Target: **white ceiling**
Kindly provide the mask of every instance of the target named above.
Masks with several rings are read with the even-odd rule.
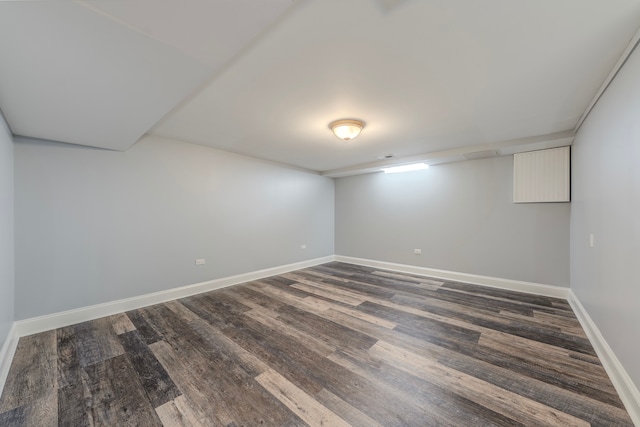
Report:
[[[523,147],[552,146],[570,142],[572,130],[640,25],[639,0],[300,0],[291,5],[291,0],[100,0],[77,2],[0,2],[0,106],[15,134],[114,149],[126,150],[145,132],[338,175],[341,170],[365,169],[386,153],[401,158],[461,156],[465,152]],[[337,139],[326,126],[339,118],[361,118],[368,123],[361,136],[347,144]]]
[[[76,1],[0,1],[0,105],[13,132],[20,135],[125,151],[170,110],[219,71],[292,4],[290,0],[98,0]]]

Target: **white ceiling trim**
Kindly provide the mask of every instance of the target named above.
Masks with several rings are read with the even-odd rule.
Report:
[[[632,38],[609,74],[579,119],[574,129],[574,133],[577,133],[584,121],[590,113],[623,66],[640,43],[640,27]]]
[[[127,28],[132,31],[154,40],[162,43],[162,41],[154,37],[150,34],[133,25],[131,25],[125,21],[114,16],[91,4],[86,0],[74,0],[74,3],[86,8],[91,11],[108,19],[119,25]]]
[[[470,160],[465,156],[475,153],[495,150],[498,156],[512,155],[516,153],[568,146],[572,144],[575,134],[571,131],[558,133],[517,139],[486,144],[475,145],[466,147],[439,151],[410,156],[378,161],[350,167],[321,172],[320,175],[335,178],[376,172],[380,172],[383,167],[396,166],[418,162],[422,162],[433,165]]]

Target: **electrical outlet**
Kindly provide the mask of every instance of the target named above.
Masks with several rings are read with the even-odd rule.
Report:
[[[197,259],[196,258],[195,263],[196,266],[203,265],[206,263],[205,259]]]
[[[594,234],[590,234],[589,239],[589,243],[590,247],[594,247],[595,245],[594,238]]]
[[[423,254],[422,253],[421,249],[414,249],[414,254],[419,255]]]
[[[301,249],[306,249],[306,244],[302,244],[301,247]]]

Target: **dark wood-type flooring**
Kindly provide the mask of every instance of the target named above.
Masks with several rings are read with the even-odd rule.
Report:
[[[0,403],[0,426],[301,426],[633,426],[630,419],[567,301],[380,270],[341,263],[331,263],[21,338]]]

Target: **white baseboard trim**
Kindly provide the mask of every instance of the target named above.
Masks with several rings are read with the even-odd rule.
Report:
[[[631,418],[635,425],[640,427],[640,392],[632,380],[588,313],[582,304],[572,290],[569,291],[568,301],[571,306],[611,380]]]
[[[334,255],[241,274],[157,292],[119,300],[41,316],[13,322],[18,337],[26,336],[75,324],[140,308],[206,292],[238,284],[276,275],[329,262],[334,260]]]
[[[17,346],[19,338],[17,334],[15,322],[14,322],[11,327],[4,343],[0,349],[0,396],[2,392],[10,369],[10,368]]]
[[[558,298],[567,299],[569,288],[501,278],[449,271],[417,266],[365,259],[336,255],[335,258],[336,261],[412,274],[415,274],[440,279],[457,281],[462,282],[496,288]]]

